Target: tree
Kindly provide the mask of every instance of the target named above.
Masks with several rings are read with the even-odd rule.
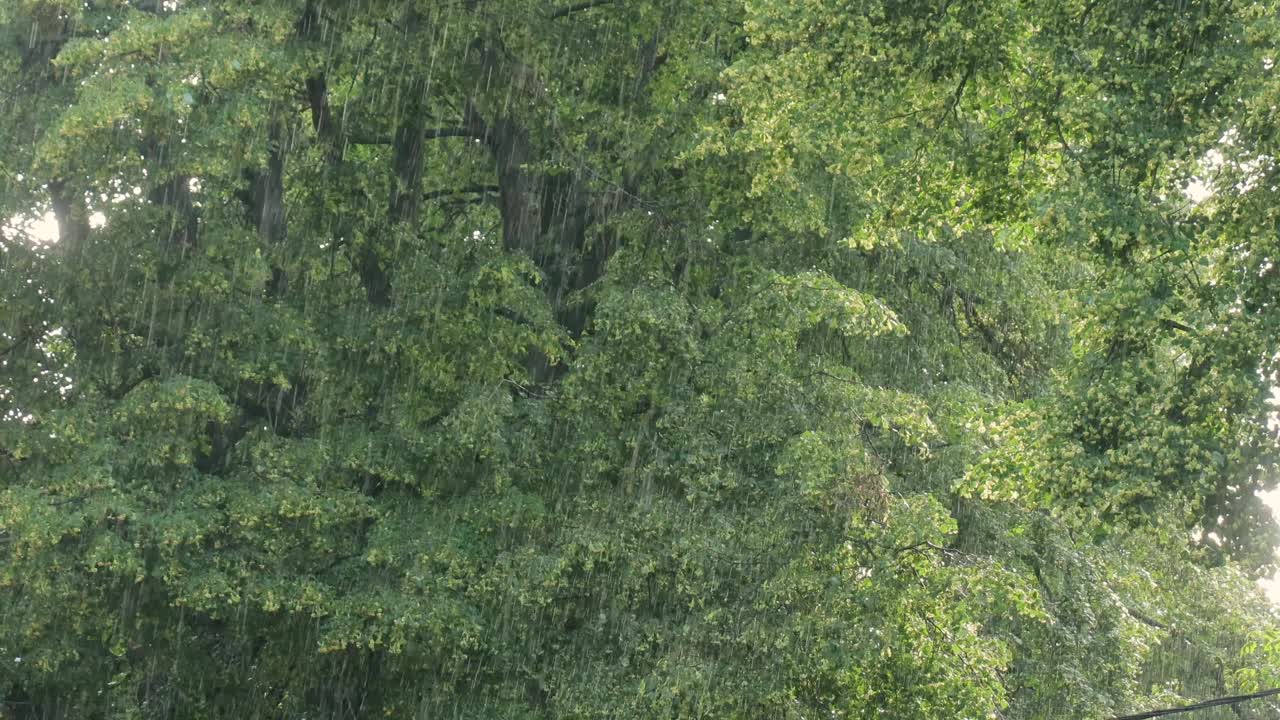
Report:
[[[0,361],[0,707],[17,718],[505,717],[1098,717],[1254,686],[1280,670],[1269,636],[1280,629],[1251,579],[1273,569],[1274,524],[1254,491],[1274,486],[1275,439],[1266,426],[1277,357],[1274,8],[1250,3],[774,0],[695,2],[184,0],[180,2],[23,0],[1,7],[2,189]],[[17,220],[50,212],[58,222],[57,242],[33,243]],[[1211,181],[1213,197],[1191,204],[1183,190],[1194,177]]]

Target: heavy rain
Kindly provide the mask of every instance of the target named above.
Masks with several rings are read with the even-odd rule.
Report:
[[[1275,580],[1280,326],[1279,76],[1280,4],[1263,0],[0,0],[0,720],[710,719],[821,720],[1258,719],[1280,717],[1280,587]]]

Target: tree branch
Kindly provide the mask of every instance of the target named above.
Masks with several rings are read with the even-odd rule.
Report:
[[[1161,320],[1161,324],[1171,329],[1177,330],[1194,335],[1200,335],[1194,328],[1175,320],[1166,318]]]
[[[4,358],[30,342],[34,337],[34,332],[30,330],[13,338],[14,342],[8,346],[0,350],[0,358]]]
[[[1250,694],[1215,698],[1191,705],[1179,707],[1148,711],[1127,715],[1115,716],[1110,720],[1144,720],[1176,714],[1186,713],[1226,705],[1231,705],[1250,700],[1259,699],[1271,696],[1280,695],[1280,689],[1272,689]]]
[[[437,128],[427,129],[423,136],[428,139],[447,137],[468,137],[472,138],[483,139],[482,136],[477,134],[474,129],[466,127],[450,127],[446,128]]]
[[[461,127],[430,128],[424,131],[423,139],[430,139],[452,137],[463,137],[483,139],[482,135],[472,128]],[[389,145],[393,143],[393,138],[389,136],[382,136],[351,134],[346,138],[350,144],[361,145]]]
[[[942,115],[938,121],[938,128],[942,125],[948,116],[954,116],[958,117],[958,108],[964,94],[967,85],[973,76],[975,71],[975,64],[970,64],[964,73],[957,86],[953,92]]]
[[[576,12],[582,11],[605,5],[612,4],[615,0],[586,0],[586,1],[567,6],[555,10],[548,16],[552,19],[558,19],[567,16]]]
[[[477,193],[484,194],[499,192],[500,188],[496,185],[474,185],[468,187],[453,189],[444,189],[431,191],[424,194],[423,200],[428,201],[457,195]]]
[[[1170,627],[1166,624],[1154,619],[1142,612],[1126,606],[1124,609],[1128,615],[1138,621],[1152,628],[1169,631]]]

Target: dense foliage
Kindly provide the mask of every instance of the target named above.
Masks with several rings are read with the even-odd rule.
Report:
[[[1267,686],[1280,680],[1280,620],[1253,583],[1274,568],[1275,525],[1256,492],[1274,486],[1277,440],[1267,424],[1280,347],[1279,113],[1280,7],[1239,0],[521,0],[7,0],[0,8],[0,234],[0,718],[1098,718]],[[1260,701],[1199,717],[1271,717],[1279,706]],[[43,242],[29,222],[49,212],[59,237]]]

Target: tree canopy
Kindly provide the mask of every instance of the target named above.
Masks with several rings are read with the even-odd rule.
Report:
[[[1272,394],[1280,361],[1279,5],[1240,0],[10,0],[0,5],[0,718],[656,718],[1100,718],[1280,685],[1280,618],[1254,582],[1276,569],[1277,527],[1257,493],[1276,487]],[[1275,698],[1203,711],[1200,718],[1273,717]],[[51,214],[57,240],[35,237],[28,223]]]

